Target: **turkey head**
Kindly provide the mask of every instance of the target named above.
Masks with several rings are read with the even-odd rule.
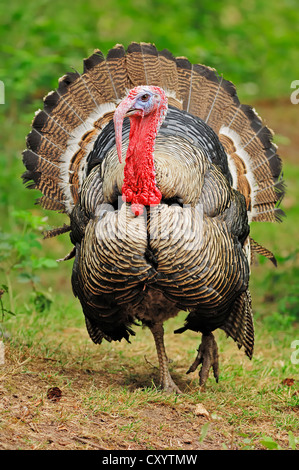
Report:
[[[143,206],[155,205],[160,203],[162,195],[156,184],[155,177],[154,159],[153,156],[156,136],[167,112],[167,99],[164,90],[155,86],[139,86],[132,89],[127,96],[119,105],[114,114],[114,120],[116,140],[116,144],[119,160],[122,161],[122,128],[123,120],[127,115],[130,119],[130,126],[129,143],[126,155],[126,160],[124,170],[124,183],[122,189],[122,197],[125,202],[130,203],[133,213],[137,216],[143,213]]]

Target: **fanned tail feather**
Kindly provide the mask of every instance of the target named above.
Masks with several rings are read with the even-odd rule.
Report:
[[[251,359],[253,355],[254,345],[254,331],[252,311],[251,302],[251,297],[249,291],[247,290],[238,297],[235,302],[232,311],[227,319],[225,324],[221,329],[225,331],[237,344],[239,348],[244,347],[246,355]]]
[[[67,74],[60,79],[57,90],[48,94],[44,100],[44,109],[37,112],[32,124],[32,130],[27,138],[27,149],[23,154],[23,160],[27,170],[22,177],[29,188],[37,188],[44,195],[37,201],[45,208],[70,214],[79,199],[79,195],[86,175],[86,160],[102,130],[112,118],[116,106],[132,87],[139,85],[156,85],[164,88],[168,97],[169,104],[195,115],[206,122],[216,133],[226,151],[234,188],[239,190],[245,196],[249,221],[281,221],[284,214],[279,205],[284,195],[285,188],[282,176],[282,164],[272,140],[272,132],[263,123],[253,108],[240,103],[233,84],[219,76],[213,68],[199,64],[191,64],[186,57],[175,57],[167,50],[158,51],[153,44],[132,42],[127,49],[118,44],[108,52],[106,60],[101,51],[97,50],[88,58],[84,60],[84,69],[82,74],[75,71]]]
[[[220,77],[214,69],[201,65],[193,65],[185,58],[177,58],[179,96],[183,104],[183,109],[201,118],[216,132],[228,155],[228,163],[233,179],[234,188],[239,190],[246,198],[249,221],[280,221],[284,214],[278,207],[285,193],[285,188],[282,175],[282,164],[272,140],[273,135],[271,130],[263,124],[260,118],[252,107],[240,103],[236,93],[236,88],[232,83]]]
[[[254,240],[251,238],[250,237],[250,242],[251,252],[252,254],[256,253],[267,258],[268,259],[273,263],[276,268],[277,266],[277,261],[274,255],[271,251],[259,244]]]
[[[64,224],[62,227],[58,227],[54,229],[48,230],[43,233],[45,239],[55,237],[58,235],[69,232],[71,230],[71,226],[69,225]]]

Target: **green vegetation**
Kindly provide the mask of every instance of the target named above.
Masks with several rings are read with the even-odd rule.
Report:
[[[299,339],[298,256],[299,197],[298,136],[298,106],[290,104],[291,82],[299,79],[299,10],[293,0],[272,3],[266,0],[195,1],[123,0],[75,0],[70,4],[61,0],[22,3],[20,0],[0,5],[0,77],[5,87],[5,104],[0,104],[0,320],[0,340],[5,343],[6,364],[0,364],[0,448],[42,448],[197,449],[228,448],[251,449],[299,449],[298,408],[298,355],[292,345]],[[252,268],[251,288],[255,313],[256,339],[255,355],[251,363],[232,341],[219,332],[221,378],[218,385],[209,378],[206,393],[199,393],[196,373],[186,377],[185,372],[193,360],[199,340],[192,331],[178,337],[171,333],[181,325],[185,315],[166,323],[166,344],[174,377],[184,391],[184,396],[164,396],[154,386],[157,375],[155,351],[150,333],[138,327],[132,343],[93,345],[87,335],[80,306],[72,294],[70,279],[72,262],[56,263],[72,248],[67,235],[43,241],[42,231],[68,221],[61,215],[43,211],[33,203],[39,194],[24,188],[20,176],[24,170],[21,155],[35,110],[42,108],[42,97],[57,86],[57,79],[73,67],[82,72],[82,59],[99,47],[105,54],[116,42],[126,45],[133,40],[154,42],[159,49],[169,48],[174,55],[186,55],[191,61],[205,63],[236,84],[242,101],[253,104],[277,135],[276,140],[285,163],[284,170],[288,190],[283,204],[287,217],[282,224],[255,224],[252,228],[252,237],[275,253],[279,265],[275,269],[268,260],[259,258]],[[47,388],[55,386],[62,390],[62,400],[57,404],[46,399]],[[195,406],[203,402],[210,414],[209,421],[196,415]]]

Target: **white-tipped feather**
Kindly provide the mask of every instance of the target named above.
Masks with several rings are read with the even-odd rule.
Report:
[[[255,203],[255,195],[258,190],[258,186],[255,178],[252,166],[252,161],[250,156],[244,148],[241,142],[241,138],[237,132],[230,128],[226,126],[221,126],[219,133],[231,139],[233,143],[236,150],[237,155],[241,158],[244,163],[246,167],[246,177],[251,189],[251,209],[248,214],[249,223],[252,219],[256,214]],[[235,168],[233,168],[231,161],[233,157],[229,157],[230,170],[232,168],[232,174],[233,178],[237,178],[234,173]]]
[[[183,101],[179,96],[178,98],[177,93],[173,90],[171,90],[164,88],[165,93],[167,97],[168,98],[172,98],[179,102],[182,106],[183,103]]]
[[[229,169],[232,177],[233,183],[232,185],[233,189],[237,190],[238,177],[237,172],[236,166],[234,161],[232,157],[228,154],[227,153],[228,163]]]
[[[73,157],[78,150],[80,150],[80,144],[82,137],[85,133],[93,130],[95,122],[107,113],[115,110],[116,106],[112,101],[101,105],[97,105],[97,109],[92,112],[84,122],[72,131],[72,137],[68,140],[66,149],[62,154],[60,158],[60,168],[61,182],[60,184],[66,196],[66,209],[69,214],[73,210],[74,204],[70,188],[71,185],[69,181],[69,168]],[[79,185],[81,188],[85,174],[85,167],[86,159],[93,147],[95,141],[102,129],[98,129],[98,131],[86,146],[85,157],[82,159],[78,173],[79,181]]]

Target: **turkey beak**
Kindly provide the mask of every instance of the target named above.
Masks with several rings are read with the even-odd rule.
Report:
[[[118,153],[119,162],[122,163],[122,133],[123,121],[127,114],[128,115],[129,115],[129,111],[135,111],[132,107],[134,102],[134,100],[127,98],[120,103],[115,112],[113,117],[115,130],[116,141],[117,155]]]

